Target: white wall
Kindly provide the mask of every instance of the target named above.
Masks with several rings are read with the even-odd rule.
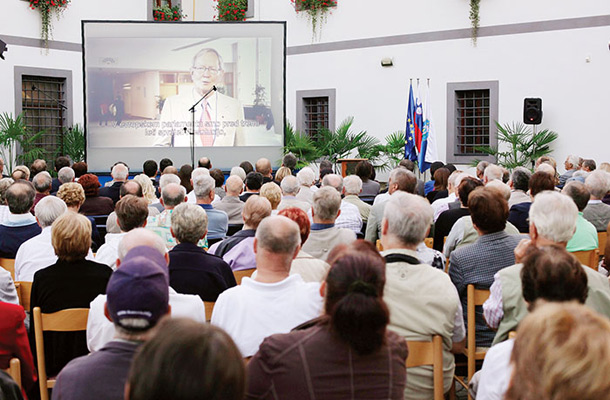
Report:
[[[569,152],[601,162],[610,160],[605,145],[609,136],[610,74],[610,23],[607,19],[598,27],[488,36],[480,37],[475,48],[468,38],[320,52],[320,45],[357,39],[385,38],[389,36],[466,29],[470,26],[468,0],[377,2],[358,0],[341,0],[322,28],[321,40],[312,44],[312,33],[306,18],[296,14],[289,0],[255,0],[255,21],[287,20],[287,51],[303,50],[305,54],[287,56],[286,102],[287,118],[296,123],[296,90],[337,88],[337,123],[349,116],[355,116],[355,131],[365,130],[380,138],[404,127],[409,78],[430,78],[433,115],[437,133],[440,159],[444,159],[446,140],[447,82],[499,80],[499,118],[502,123],[521,120],[524,97],[542,97],[544,116],[541,128],[553,129],[560,134],[553,155],[561,162]],[[603,0],[576,2],[572,0],[500,0],[481,3],[481,30],[503,24],[514,30],[516,24],[610,15],[610,2]],[[38,48],[9,45],[6,61],[0,61],[0,111],[15,110],[13,66],[18,65],[73,70],[75,122],[82,120],[82,65],[80,52],[49,50],[48,54]],[[54,40],[80,44],[80,19],[146,19],[147,0],[108,0],[104,2],[73,1],[60,20],[54,20]],[[0,16],[0,39],[4,35],[39,38],[39,14],[29,9],[26,1],[7,1]],[[184,7],[189,19],[211,20],[214,13],[212,0],[196,0],[193,14],[193,1],[185,0]],[[386,69],[380,66],[381,57],[393,57],[394,66]]]

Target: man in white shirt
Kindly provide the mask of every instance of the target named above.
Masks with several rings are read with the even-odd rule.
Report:
[[[436,221],[442,212],[447,211],[450,207],[451,203],[457,202],[456,208],[460,207],[459,203],[458,194],[458,188],[462,180],[469,175],[462,171],[456,170],[449,176],[448,181],[448,197],[442,198],[437,200],[432,203],[432,207],[434,211],[434,221]]]
[[[306,201],[299,200],[297,196],[301,188],[299,182],[297,178],[291,175],[285,177],[280,184],[282,192],[282,198],[280,203],[277,208],[280,211],[285,208],[296,207],[303,210],[303,211],[308,212],[311,208],[311,204]]]
[[[255,236],[254,247],[256,255],[257,275],[255,279],[243,278],[241,285],[228,289],[219,296],[212,315],[211,323],[223,328],[233,339],[244,357],[250,357],[256,353],[264,338],[275,333],[286,333],[302,323],[319,316],[323,303],[319,290],[320,284],[315,282],[305,283],[299,275],[289,275],[292,260],[296,257],[300,248],[300,233],[298,225],[284,216],[269,216],[260,223]]]
[[[124,235],[133,229],[146,226],[148,214],[148,206],[145,199],[131,195],[127,195],[117,202],[115,210],[117,216],[117,220],[121,233],[108,233],[105,237],[105,244],[98,249],[95,260],[97,262],[105,264],[115,270],[119,244]]]
[[[118,269],[128,252],[132,251],[130,255],[138,256],[138,250],[143,248],[147,258],[151,257],[150,247],[158,250],[151,256],[156,258],[153,262],[168,267],[169,257],[164,242],[159,236],[143,228],[138,228],[132,230],[124,236],[118,247],[115,263]],[[87,324],[87,345],[90,351],[97,351],[115,337],[115,326],[104,316],[104,305],[106,301],[106,295],[98,295],[90,304],[90,309]],[[199,296],[193,295],[179,294],[170,287],[169,292],[169,303],[171,307],[171,316],[176,317],[186,317],[202,323],[206,322],[205,308]]]
[[[362,231],[363,222],[358,207],[342,199],[340,209],[341,211],[334,224],[339,228],[346,228],[358,233]],[[337,174],[328,174],[324,176],[321,187],[329,186],[337,190],[340,194],[343,193],[343,178]]]
[[[23,243],[18,249],[15,260],[15,280],[32,282],[35,272],[48,266],[52,265],[58,260],[51,242],[51,231],[53,222],[60,216],[67,211],[67,206],[63,201],[54,196],[46,196],[39,201],[35,208],[36,220],[42,229],[42,232]]]

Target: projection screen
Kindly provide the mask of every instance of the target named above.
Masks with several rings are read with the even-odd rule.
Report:
[[[175,165],[191,164],[190,143],[194,139],[195,159],[204,156],[212,158],[214,167],[228,169],[244,160],[254,161],[264,156],[274,162],[281,158],[284,141],[285,97],[285,22],[256,22],[234,23],[208,22],[160,22],[83,21],[83,69],[87,150],[87,162],[91,171],[108,171],[114,161],[125,161],[133,171],[139,170],[146,159],[160,160],[165,157],[172,159]],[[199,101],[192,112],[188,110]]]

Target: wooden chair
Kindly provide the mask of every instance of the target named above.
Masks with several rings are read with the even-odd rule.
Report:
[[[5,369],[4,371],[10,375],[13,380],[17,383],[20,388],[22,387],[21,382],[21,369],[20,360],[17,358],[11,358],[9,365],[9,368]]]
[[[425,245],[429,248],[433,248],[433,246],[434,238],[428,237],[424,239],[424,241]]]
[[[253,268],[251,269],[241,270],[237,271],[233,271],[237,284],[240,285],[243,278],[246,277],[251,277],[252,273],[257,269]]]
[[[89,309],[83,308],[66,309],[53,313],[47,314],[43,314],[38,306],[33,309],[33,315],[35,327],[35,332],[36,354],[38,365],[38,375],[41,398],[41,400],[49,400],[49,396],[48,389],[54,387],[56,380],[54,378],[47,379],[45,359],[43,332],[48,331],[68,332],[75,331],[86,331]]]
[[[407,341],[409,353],[406,363],[407,368],[429,365],[433,365],[433,376],[434,400],[444,400],[443,369],[442,337],[438,335],[435,335],[430,342],[416,341]]]
[[[479,289],[475,289],[474,285],[471,284],[467,286],[467,346],[464,352],[467,358],[467,362],[468,374],[467,378],[469,383],[474,374],[476,367],[476,361],[484,360],[487,350],[488,349],[476,348],[476,316],[475,312],[476,306],[482,306],[485,301],[490,297],[490,290]],[[456,376],[455,379],[468,391],[468,385],[461,378]],[[468,400],[473,400],[469,393]]]
[[[376,246],[377,250],[381,252],[382,250],[383,252],[383,247],[379,238],[376,242]]]
[[[17,293],[19,298],[19,302],[27,312],[30,312],[30,301],[32,285],[32,282],[23,281],[14,282],[17,289]]]
[[[577,258],[580,263],[593,269],[597,271],[598,270],[599,254],[599,249],[593,249],[595,250],[583,251],[578,251],[570,253]]]
[[[215,303],[216,302],[210,302],[204,301],[205,313],[206,317],[206,321],[209,322],[211,319],[212,314]]]
[[[605,250],[607,238],[607,232],[598,232],[598,236],[599,248],[598,246],[600,256],[604,256],[605,254]]]
[[[1,258],[0,259],[0,267],[1,267],[10,272],[11,276],[14,281],[15,277],[15,259]]]

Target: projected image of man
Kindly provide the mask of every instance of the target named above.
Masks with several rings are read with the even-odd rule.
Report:
[[[223,84],[224,76],[224,68],[222,58],[216,50],[209,48],[203,48],[194,57],[190,72],[194,87],[174,96],[168,97],[164,103],[160,118],[160,125],[155,142],[155,146],[172,146],[177,147],[190,146],[190,135],[184,130],[185,126],[189,132],[192,128],[192,118],[189,108],[215,86],[218,87]],[[218,92],[214,91],[197,106],[195,112],[195,146],[238,146],[244,144],[243,129],[244,111],[242,106],[236,99]]]

